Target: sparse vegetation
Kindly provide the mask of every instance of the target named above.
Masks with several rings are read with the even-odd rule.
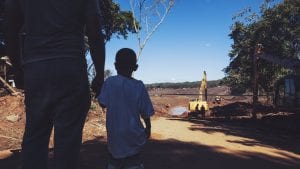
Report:
[[[163,83],[159,83],[147,84],[146,87],[149,88],[170,88],[174,89],[183,88],[198,88],[200,85],[201,81],[196,81],[194,82],[187,82],[173,83],[169,82]],[[222,80],[214,80],[206,82],[208,83],[208,87],[216,87],[220,85],[220,81]]]

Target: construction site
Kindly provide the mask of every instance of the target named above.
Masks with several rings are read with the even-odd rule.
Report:
[[[199,92],[199,88],[183,88],[179,89],[153,88],[148,90],[155,109],[155,115],[152,122],[152,132],[151,137],[146,146],[143,155],[144,167],[151,169],[194,169],[205,168],[212,169],[227,168],[236,169],[240,168],[249,169],[255,168],[260,169],[298,169],[300,165],[300,126],[299,109],[294,110],[278,109],[274,106],[273,97],[263,96],[257,96],[256,119],[253,119],[253,93],[242,95],[230,95],[230,89],[225,86],[211,87]],[[21,146],[25,123],[24,92],[15,88],[10,72],[11,64],[5,55],[1,60],[0,123],[0,169],[17,169],[21,167]],[[80,169],[106,169],[108,155],[105,122],[106,115],[95,100],[93,100],[85,124],[83,132],[83,141],[80,153]],[[53,166],[53,137],[49,145],[49,167]],[[291,105],[290,100],[285,103]],[[205,110],[201,110],[202,104]]]
[[[272,52],[273,46],[255,42],[244,51],[251,51],[250,57],[243,64],[250,67],[248,71],[250,81],[244,93],[234,93],[231,86],[222,83],[213,86],[209,86],[209,76],[214,73],[198,68],[197,87],[162,87],[158,86],[152,87],[146,86],[153,105],[155,114],[152,118],[151,136],[142,151],[142,159],[145,169],[272,169],[300,169],[300,53],[298,48],[294,52],[292,57],[284,57],[277,55],[278,51]],[[0,30],[0,169],[22,169],[22,141],[25,128],[26,117],[25,104],[25,91],[17,87],[15,81],[17,75],[9,56],[6,56],[5,49],[6,48],[3,31]],[[106,169],[109,157],[109,152],[107,147],[106,110],[99,105],[97,99],[93,97],[84,125],[79,165],[79,169]],[[263,73],[268,72],[267,68],[274,70],[279,70],[286,73],[278,78],[269,92],[262,90],[263,83],[261,79],[265,78]],[[49,169],[54,169],[54,131],[52,131],[48,148]],[[0,14],[0,28],[2,27],[2,8]],[[241,72],[242,68],[235,72]],[[92,97],[96,94],[91,92]]]
[[[284,111],[277,111],[274,107],[271,99],[264,96],[259,97],[259,104],[257,112],[257,119],[251,118],[253,109],[252,100],[252,96],[231,96],[229,93],[229,88],[225,86],[220,86],[212,88],[207,88],[207,106],[209,113],[201,114],[192,114],[188,104],[198,99],[199,88],[166,89],[158,88],[149,89],[149,93],[155,109],[155,115],[152,122],[152,132],[151,137],[144,150],[143,157],[145,167],[154,169],[196,169],[204,167],[212,169],[225,168],[235,168],[288,169],[299,168],[300,164],[300,151],[299,147],[300,138],[299,115],[292,112]],[[21,167],[21,146],[25,123],[25,116],[23,91],[14,89],[8,81],[7,84],[1,84],[0,111],[0,168],[7,169],[16,169]],[[80,169],[85,169],[89,168],[98,169],[102,169],[106,168],[108,153],[106,145],[105,111],[101,109],[96,100],[93,100],[85,124],[83,135],[83,141],[80,154],[81,158],[80,165]],[[53,139],[52,137],[49,146],[49,164],[51,169],[53,153]],[[220,94],[220,98],[215,96]]]

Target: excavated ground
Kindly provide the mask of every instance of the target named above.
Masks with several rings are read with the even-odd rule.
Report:
[[[170,95],[165,94],[178,94],[189,93],[193,94],[197,93],[198,89],[153,89],[149,91],[156,113],[153,119],[152,136],[143,153],[143,160],[146,168],[151,169],[192,169],[205,168],[209,169],[228,168],[236,169],[240,168],[283,169],[287,169],[300,168],[300,116],[286,112],[275,112],[271,106],[268,98],[260,98],[261,103],[257,121],[250,118],[251,110],[251,98],[246,96],[240,97],[235,97],[229,96],[223,97],[220,104],[213,103],[215,97],[209,97],[210,110],[214,116],[205,118],[200,117],[191,119],[186,117],[186,112],[179,116],[172,114],[171,109],[178,107],[186,107],[189,100],[196,96]],[[24,97],[7,95],[2,93],[0,100],[0,169],[11,169],[20,168],[21,164],[20,161],[21,157],[20,148],[25,121],[24,101]],[[106,168],[108,153],[106,147],[105,112],[93,100],[85,125],[83,133],[83,145],[81,149],[81,154],[80,169],[102,169]],[[226,87],[218,87],[209,89],[208,93],[215,95],[217,94],[222,95],[229,94],[229,89]],[[52,150],[53,144],[52,138],[49,145],[49,165],[51,169],[53,164],[52,162],[53,152]]]

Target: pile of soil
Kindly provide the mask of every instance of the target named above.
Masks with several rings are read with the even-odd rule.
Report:
[[[20,149],[25,125],[26,117],[25,113],[24,98],[23,96],[16,96],[6,95],[1,97],[0,98],[0,150],[13,149]],[[95,100],[93,100],[87,117],[83,133],[84,133],[83,137],[83,141],[91,140],[97,138],[106,136],[105,121],[105,114],[104,112]],[[49,147],[53,147],[53,135],[50,140],[50,143]]]

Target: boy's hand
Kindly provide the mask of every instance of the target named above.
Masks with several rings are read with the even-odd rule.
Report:
[[[151,135],[151,128],[147,128],[146,126],[145,130],[146,138],[149,139]]]
[[[146,126],[145,131],[145,132],[147,139],[149,139],[151,135],[151,123],[150,118],[144,118],[145,126]]]

